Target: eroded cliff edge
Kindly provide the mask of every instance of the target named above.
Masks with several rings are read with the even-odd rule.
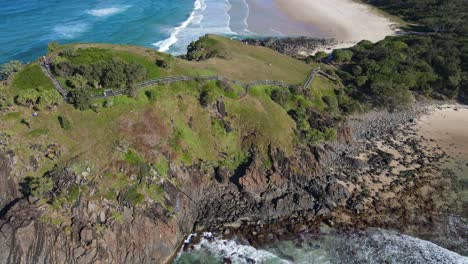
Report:
[[[401,113],[372,112],[358,119],[351,119],[340,131],[338,141],[315,147],[294,150],[294,155],[287,156],[279,149],[272,148],[268,150],[268,161],[252,148],[250,158],[233,172],[221,167],[210,170],[199,165],[187,166],[170,166],[169,176],[179,179],[182,184],[176,186],[168,180],[163,185],[169,196],[168,200],[174,209],[170,213],[157,204],[149,208],[124,206],[121,219],[110,216],[106,198],[99,203],[82,199],[73,204],[70,228],[65,230],[54,226],[42,217],[43,211],[49,206],[32,197],[22,197],[14,170],[14,155],[4,143],[1,172],[5,183],[1,185],[2,205],[0,255],[3,263],[167,263],[189,233],[199,230],[216,230],[225,234],[240,233],[259,243],[270,241],[287,234],[310,229],[319,221],[343,227],[361,227],[374,226],[395,228],[408,232],[416,228],[427,230],[438,228],[439,213],[447,211],[449,202],[448,196],[451,185],[450,171],[441,170],[443,163],[449,161],[447,155],[436,146],[410,129],[421,110],[415,112]],[[55,189],[77,181],[78,175],[65,167],[53,172],[61,176],[54,180]],[[467,252],[463,245],[449,245],[460,253]]]

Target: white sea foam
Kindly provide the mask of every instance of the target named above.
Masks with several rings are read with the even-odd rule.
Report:
[[[463,264],[468,264],[468,258],[446,249],[428,241],[386,230],[376,229],[365,233],[353,234],[339,234],[331,233],[318,240],[309,240],[300,247],[296,247],[294,241],[284,241],[273,247],[264,249],[258,249],[234,240],[227,240],[214,237],[210,234],[203,234],[199,243],[188,253],[179,253],[178,258],[187,260],[188,254],[208,253],[208,255],[220,260],[227,258],[234,263],[251,263],[253,259],[256,263],[276,263],[280,264],[287,263],[301,264],[336,263],[384,263],[389,260],[393,263]],[[190,242],[191,237],[185,242]]]
[[[202,14],[197,14],[197,11],[202,10],[203,10],[203,7],[206,8],[206,6],[203,0],[196,0],[194,3],[194,9],[191,13],[188,19],[183,22],[171,32],[170,37],[166,39],[153,44],[155,46],[157,46],[159,51],[164,52],[168,51],[174,43],[175,44],[178,40],[178,35],[182,29],[187,28],[185,27],[189,26],[196,18],[200,23],[203,18]]]
[[[253,32],[252,32],[247,28],[249,27],[248,23],[248,19],[250,15],[250,7],[247,1],[248,0],[244,0],[244,2],[246,9],[246,15],[244,21],[245,27],[244,31],[250,34],[253,34]]]
[[[116,7],[112,7],[97,9],[87,10],[86,13],[93,16],[98,17],[103,17],[112,15],[126,11],[130,6],[114,6]]]
[[[226,240],[218,238],[214,238],[209,236],[205,236],[201,239],[200,243],[195,246],[195,250],[200,250],[202,249],[208,252],[214,256],[221,259],[227,257],[234,263],[239,264],[243,264],[252,263],[252,259],[256,263],[269,263],[288,264],[292,263],[277,256],[269,252],[264,250],[260,250],[248,245],[243,245],[233,240]]]
[[[236,34],[229,29],[229,21],[230,17],[227,13],[229,9],[229,2],[225,1],[224,3],[217,0],[196,0],[194,3],[194,8],[188,18],[177,27],[172,30],[169,37],[166,39],[153,44],[153,45],[157,47],[159,51],[164,52],[170,51],[175,54],[180,54],[184,52],[189,43],[208,33],[217,34]]]
[[[76,38],[77,37],[89,29],[89,27],[90,27],[88,23],[75,23],[73,24],[55,25],[54,29],[55,34],[57,34],[59,38],[70,39]]]

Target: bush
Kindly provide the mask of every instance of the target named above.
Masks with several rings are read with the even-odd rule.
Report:
[[[89,108],[91,103],[91,97],[89,93],[83,88],[80,88],[75,90],[70,93],[70,101],[74,106],[76,108],[80,110],[85,110]]]
[[[157,60],[156,63],[157,66],[163,68],[168,68],[169,66],[169,64],[164,60]]]
[[[289,90],[285,89],[276,89],[271,92],[271,99],[282,106],[285,106],[290,99],[291,98],[291,94]]]
[[[128,63],[124,60],[118,57],[116,57],[106,61],[102,60],[95,61],[89,64],[85,64],[77,66],[73,65],[69,60],[57,58],[52,65],[53,71],[57,76],[66,77],[66,84],[71,88],[78,88],[87,87],[90,85],[96,88],[102,87],[119,89],[126,87],[131,87],[135,84],[144,80],[147,76],[147,70],[143,65],[135,63]]]
[[[60,44],[58,42],[54,41],[52,43],[51,41],[48,45],[48,52],[53,52],[59,49],[60,48]]]
[[[124,197],[124,201],[125,201],[135,206],[139,204],[144,201],[145,197],[144,195],[140,193],[138,189],[135,187],[130,187],[125,193]]]
[[[200,95],[199,99],[200,103],[203,107],[206,107],[212,104],[216,99],[216,95],[214,90],[207,86],[205,86],[201,92]]]
[[[15,99],[15,101],[17,104],[30,107],[31,106],[33,106],[37,104],[40,93],[35,89],[28,89],[20,91]]]
[[[351,61],[353,56],[353,52],[350,50],[345,50],[339,49],[341,50],[335,50],[333,53],[333,60],[338,63],[342,63]]]
[[[0,110],[6,109],[7,108],[13,105],[14,101],[12,96],[11,96],[7,93],[6,92],[6,87],[0,84]]]
[[[112,108],[114,104],[113,100],[111,99],[106,99],[103,104],[103,107],[106,108]]]
[[[58,116],[58,120],[61,128],[65,130],[70,130],[72,128],[72,124],[71,123],[66,117],[62,116]]]
[[[148,90],[144,92],[146,93],[145,94],[150,102],[153,102],[157,100],[158,96],[158,92],[154,90]]]
[[[336,129],[332,128],[328,128],[323,132],[323,136],[324,140],[328,141],[333,140],[335,140],[337,137],[337,133]]]
[[[306,63],[311,64],[309,63],[315,62],[319,62],[323,60],[323,59],[328,57],[329,56],[326,52],[322,51],[318,51],[315,55],[307,57],[306,59]]]
[[[18,61],[11,61],[4,64],[0,67],[0,80],[5,80],[7,79],[15,73],[19,71],[24,68],[24,64],[22,62]]]
[[[76,184],[74,184],[69,188],[68,193],[68,199],[70,202],[74,202],[75,201],[79,198],[80,192],[80,187]]]
[[[55,90],[44,90],[46,91],[41,91],[37,103],[36,107],[40,109],[47,108],[45,107],[51,108],[51,107],[59,104],[63,99],[61,95]]]
[[[31,195],[37,198],[43,198],[50,194],[52,192],[54,185],[52,178],[48,177],[31,177],[26,179],[26,183],[27,187],[26,193]]]
[[[145,162],[144,158],[140,157],[136,152],[132,150],[128,150],[125,154],[124,156],[124,160],[133,165],[137,165],[144,164]]]

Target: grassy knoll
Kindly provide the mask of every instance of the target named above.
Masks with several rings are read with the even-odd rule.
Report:
[[[39,88],[46,89],[55,89],[52,83],[43,73],[40,67],[36,62],[27,66],[13,76],[11,87],[16,92],[23,90],[30,89],[35,89]]]
[[[279,53],[267,48],[246,45],[239,41],[229,39],[224,37],[212,35],[207,35],[202,41],[206,42],[206,48],[218,54],[217,56],[203,61],[197,61],[185,62],[186,67],[190,67],[210,70],[229,78],[247,82],[258,80],[281,80],[293,84],[299,84],[303,82],[312,67],[316,67],[316,65],[308,65],[303,62]]]

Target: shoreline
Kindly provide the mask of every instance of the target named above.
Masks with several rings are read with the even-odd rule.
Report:
[[[397,33],[397,22],[377,11],[372,7],[362,3],[350,0],[332,0],[328,1],[322,0],[315,1],[299,0],[270,0],[260,1],[246,0],[250,10],[248,19],[248,29],[260,37],[307,37],[319,39],[327,39],[334,40],[335,44],[322,46],[310,51],[308,55],[312,55],[319,51],[323,51],[329,53],[336,49],[348,48],[363,40],[368,40],[374,42],[380,41],[386,37]]]
[[[339,204],[333,209],[322,208],[315,215],[303,212],[282,220],[259,225],[255,219],[245,219],[238,223],[225,224],[211,230],[217,237],[228,240],[237,238],[256,248],[260,248],[282,241],[300,238],[304,235],[316,236],[320,226],[324,225],[345,232],[356,232],[379,228],[386,230],[395,230],[402,235],[407,235],[430,242],[442,248],[447,249],[463,257],[468,248],[447,240],[453,232],[460,231],[461,226],[450,224],[450,230],[444,230],[453,217],[463,220],[463,215],[459,215],[452,206],[451,195],[461,195],[446,178],[445,169],[455,157],[446,154],[446,148],[440,147],[438,142],[426,135],[423,125],[429,120],[438,120],[442,111],[445,117],[460,117],[460,109],[468,111],[468,107],[455,104],[439,104],[435,101],[418,105],[410,110],[398,113],[388,113],[380,111],[373,111],[364,116],[356,116],[349,124],[353,131],[353,141],[346,143],[338,142],[334,145],[323,148],[333,148],[336,153],[346,153],[345,159],[353,159],[351,167],[333,164],[348,162],[339,159],[330,159],[324,166],[330,169],[331,176],[338,178],[338,183],[346,188],[354,201],[351,205]],[[185,243],[181,252],[192,249],[201,240],[198,234],[198,238]],[[364,188],[368,189],[364,199],[358,199],[363,193]],[[468,122],[467,114],[464,120]],[[449,126],[449,132],[454,130]],[[359,176],[345,176],[346,174]]]

